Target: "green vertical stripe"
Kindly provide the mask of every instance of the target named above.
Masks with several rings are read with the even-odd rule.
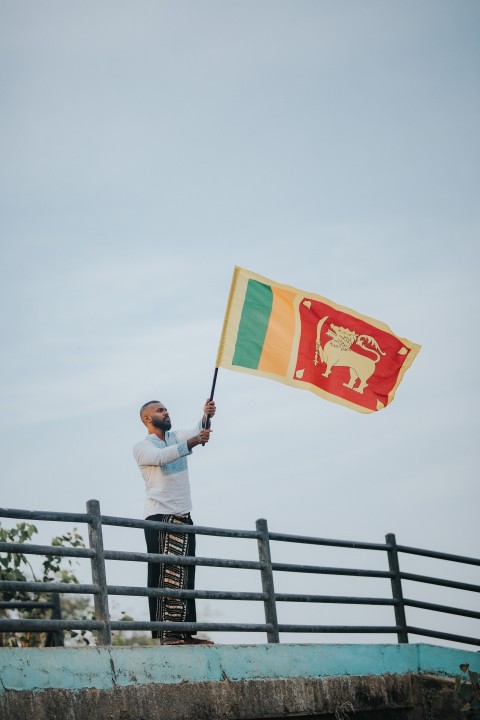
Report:
[[[240,321],[232,364],[256,370],[259,364],[273,303],[273,293],[270,286],[251,279],[248,283]]]

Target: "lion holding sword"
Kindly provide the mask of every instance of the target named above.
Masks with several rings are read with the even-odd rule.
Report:
[[[322,346],[320,340],[321,330],[328,317],[326,316],[319,321],[317,327],[316,348],[314,364],[324,363],[326,367],[322,374],[325,378],[329,377],[334,367],[348,367],[350,371],[350,378],[348,383],[343,383],[344,386],[362,395],[364,390],[368,385],[368,381],[373,374],[381,357],[387,355],[381,349],[376,340],[369,335],[358,335],[353,331],[331,323],[326,335],[332,339],[328,341]],[[354,344],[373,354],[375,358],[368,357],[351,349]]]

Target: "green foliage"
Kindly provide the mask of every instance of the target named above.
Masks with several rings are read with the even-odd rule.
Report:
[[[74,571],[74,560],[58,555],[46,556],[42,564],[40,580],[25,554],[17,552],[6,552],[0,559],[0,580],[19,581],[79,583]],[[93,613],[90,598],[68,596],[62,598],[62,615],[82,619],[92,619]],[[0,542],[23,544],[29,541],[38,531],[35,525],[22,522],[11,528],[3,528],[0,522]],[[0,637],[0,645],[13,646],[38,646],[44,639],[44,634],[32,633],[3,633]],[[50,618],[52,609],[39,607],[35,608],[2,609],[4,616],[31,619]],[[47,592],[34,593],[22,591],[7,591],[2,594],[2,600],[21,602],[28,601],[41,602],[50,601],[51,595]],[[54,547],[85,547],[84,540],[75,527],[72,531],[53,538],[50,544]],[[66,636],[88,643],[88,634],[84,632],[69,631]]]
[[[0,580],[5,581],[26,581],[27,579],[22,569],[28,567],[34,576],[32,568],[25,555],[17,553],[9,552],[0,557]],[[0,542],[11,543],[24,543],[29,540],[38,530],[34,525],[23,523],[18,523],[16,527],[9,529],[3,528],[0,522]],[[15,593],[5,592],[2,598],[7,601],[13,599]],[[18,599],[26,600],[30,598],[26,593],[22,593],[15,594]]]
[[[76,575],[69,569],[73,567],[73,562],[71,558],[67,558],[60,556],[48,556],[43,563],[43,582],[48,582],[54,580],[65,583],[79,583]],[[75,527],[72,532],[69,532],[61,536],[54,537],[50,544],[55,547],[86,547],[82,537]],[[62,566],[63,562],[67,567]]]
[[[468,663],[460,665],[461,675],[457,675],[455,679],[455,687],[461,698],[463,703],[462,712],[468,713],[468,717],[475,718],[480,718],[480,687],[479,672],[470,671]]]
[[[62,617],[71,619],[86,620],[94,620],[94,609],[90,597],[76,594],[64,594],[61,601],[62,609]],[[77,644],[84,644],[89,645],[91,641],[92,633],[84,630],[71,630],[66,633],[66,644],[76,645]]]

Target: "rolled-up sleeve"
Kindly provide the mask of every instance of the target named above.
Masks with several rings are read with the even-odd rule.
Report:
[[[140,467],[147,466],[161,466],[175,461],[184,456],[191,454],[186,441],[182,441],[176,444],[161,448],[155,447],[151,442],[145,440],[136,444],[133,449],[133,453],[136,461]]]

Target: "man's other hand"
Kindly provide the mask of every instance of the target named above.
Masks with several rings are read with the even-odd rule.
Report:
[[[204,413],[205,419],[207,416],[212,417],[215,415],[216,409],[215,402],[212,400],[207,400],[204,406]]]
[[[209,441],[210,435],[213,429],[209,428],[210,429],[203,428],[197,435],[191,438],[187,441],[187,445],[190,450],[200,444],[203,445]]]
[[[198,434],[197,436],[198,438],[198,442],[205,443],[209,441],[210,439],[210,433],[212,432],[212,428],[202,428]]]

